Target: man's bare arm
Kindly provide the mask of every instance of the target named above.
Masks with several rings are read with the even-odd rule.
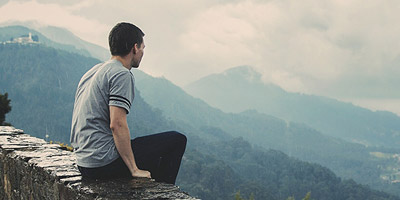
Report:
[[[123,160],[128,167],[133,177],[144,177],[151,178],[150,172],[143,170],[138,169],[134,157],[131,147],[131,142],[129,130],[127,123],[127,118],[125,109],[115,106],[110,106],[110,127],[112,131],[114,140],[118,151]]]

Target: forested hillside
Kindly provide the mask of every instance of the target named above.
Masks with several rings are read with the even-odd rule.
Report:
[[[133,108],[128,120],[132,136],[135,137],[169,129],[174,129],[184,132],[189,138],[188,148],[183,160],[182,166],[178,179],[178,185],[190,193],[203,199],[233,199],[235,193],[240,190],[242,196],[249,196],[252,192],[257,199],[285,199],[291,195],[300,200],[309,191],[313,199],[400,199],[381,192],[375,191],[351,181],[343,181],[328,169],[319,165],[301,161],[292,158],[279,151],[262,148],[256,148],[244,139],[235,137],[239,135],[247,136],[248,132],[236,133],[227,132],[222,129],[200,121],[195,124],[189,123],[182,120],[176,120],[159,109],[153,108],[141,97],[144,91],[139,88],[137,92]],[[29,45],[7,44],[0,46],[0,93],[8,92],[13,109],[7,116],[7,121],[33,135],[43,139],[47,133],[50,140],[68,142],[75,89],[81,76],[92,66],[100,61],[80,55],[58,50],[41,45]],[[187,109],[186,104],[174,106],[174,110]],[[137,84],[152,84],[138,79]],[[204,115],[204,119],[216,120],[210,116]],[[233,119],[241,116],[225,114]],[[181,96],[175,96],[175,100],[178,104]],[[159,91],[170,88],[160,86]],[[271,126],[275,123],[264,121]]]
[[[228,164],[233,170],[233,172],[222,169],[223,163],[215,161],[211,158],[204,158],[200,157],[194,160],[200,163],[197,164],[192,162],[186,162],[185,166],[196,169],[190,180],[181,185],[194,185],[198,184],[197,180],[218,190],[215,191],[222,191],[239,184],[240,191],[245,197],[252,193],[255,194],[256,199],[286,199],[288,195],[293,196],[297,199],[302,199],[306,194],[310,190],[312,199],[336,200],[343,199],[391,199],[396,197],[387,195],[382,192],[373,191],[368,187],[362,186],[351,180],[341,180],[330,170],[317,164],[312,164],[291,158],[280,151],[255,148],[241,138],[236,138],[229,140],[216,142],[206,145],[202,148],[199,148],[204,154],[214,156]],[[198,168],[205,165],[200,162],[206,163],[211,161],[217,170],[206,167]],[[231,179],[228,175],[234,173],[234,177],[239,177],[242,179]],[[224,176],[223,183],[215,177]],[[214,174],[209,177],[208,174]]]

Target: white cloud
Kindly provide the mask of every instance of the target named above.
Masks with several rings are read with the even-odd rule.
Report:
[[[339,97],[353,95],[374,96],[375,90],[367,90],[362,88],[376,89],[384,85],[389,86],[387,92],[378,94],[385,96],[400,96],[393,93],[399,89],[400,82],[390,77],[400,76],[398,68],[393,67],[395,60],[399,58],[400,32],[400,24],[396,22],[400,15],[397,11],[400,6],[400,2],[394,1],[385,2],[353,0],[349,1],[321,1],[317,0],[299,1],[257,1],[246,0],[238,2],[214,6],[185,21],[187,25],[186,32],[182,34],[181,41],[187,57],[196,57],[200,66],[205,66],[206,70],[214,72],[237,65],[246,64],[256,66],[264,75],[264,79],[275,83],[291,91],[297,91]],[[349,92],[349,87],[345,84],[352,84],[353,90]],[[385,75],[385,79],[377,77]]]
[[[22,2],[16,1],[10,1],[1,7],[0,8],[0,12],[2,16],[0,19],[0,23],[10,21],[37,21],[45,25],[49,25],[67,28],[68,29],[83,39],[93,43],[100,44],[104,46],[104,40],[103,33],[109,30],[109,27],[92,19],[85,18],[77,15],[71,14],[73,7],[63,6],[56,4],[42,4],[35,1]]]

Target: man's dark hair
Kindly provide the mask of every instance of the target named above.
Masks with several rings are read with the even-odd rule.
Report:
[[[123,56],[127,55],[134,46],[136,44],[140,47],[143,41],[144,34],[141,29],[140,29],[136,26],[132,24],[124,22],[120,23],[119,23],[113,27],[109,34],[109,45],[111,53],[114,56]]]

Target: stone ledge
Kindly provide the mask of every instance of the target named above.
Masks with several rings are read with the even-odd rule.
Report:
[[[0,196],[4,199],[47,199],[51,200],[64,199],[170,199],[195,199],[179,189],[179,187],[169,184],[155,182],[151,180],[142,178],[132,179],[127,178],[107,181],[90,180],[83,180],[80,173],[77,168],[75,158],[72,152],[64,150],[57,144],[49,144],[42,139],[36,138],[23,133],[23,130],[17,129],[13,127],[0,126]]]

